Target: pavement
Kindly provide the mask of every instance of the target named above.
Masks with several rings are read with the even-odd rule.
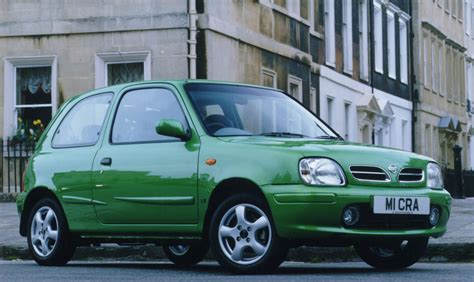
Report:
[[[168,262],[113,262],[93,261],[89,262],[79,261],[72,261],[64,267],[41,267],[30,261],[0,261],[0,280],[5,282],[14,281],[134,281],[260,281],[313,281],[317,280],[326,281],[443,281],[471,281],[474,276],[474,263],[418,263],[407,269],[400,271],[382,271],[374,269],[363,263],[358,262],[344,263],[302,263],[286,262],[273,273],[265,275],[253,275],[249,276],[235,275],[227,273],[214,262],[205,261],[195,266],[186,268],[178,267]]]
[[[437,239],[431,238],[429,248],[423,261],[438,262],[455,261],[474,262],[474,197],[465,199],[453,199],[451,214],[447,231],[443,237]],[[18,231],[19,225],[19,218],[15,203],[0,202],[0,259],[30,259],[26,239],[20,236]],[[166,258],[160,248],[153,245],[137,246],[118,246],[114,244],[104,244],[99,247],[82,247],[77,250],[74,259],[82,260],[120,258],[130,260],[153,260]],[[350,261],[359,260],[353,248],[331,248],[309,247],[301,247],[290,251],[288,259],[294,261],[313,262],[336,261]]]

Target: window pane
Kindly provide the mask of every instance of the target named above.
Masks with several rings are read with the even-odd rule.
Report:
[[[84,99],[77,104],[70,110],[62,121],[53,138],[53,147],[62,147],[81,146],[94,145],[98,140],[106,113],[113,95],[111,93],[107,93],[89,97]]]
[[[15,138],[19,138],[18,142],[19,141],[37,141],[44,129],[49,123],[52,117],[52,107],[32,107],[30,108],[21,108],[17,109],[17,130]]]
[[[112,142],[117,143],[145,142],[160,141],[175,141],[180,139],[171,137],[157,134],[155,128],[157,123],[163,119],[172,119],[180,121],[185,126],[187,126],[186,120],[178,101],[172,92],[166,89],[144,89],[131,91],[127,93],[122,98],[115,118],[112,135]]]
[[[107,77],[108,85],[114,85],[131,82],[144,80],[144,65],[142,61],[137,63],[130,63],[108,64],[107,67]]]
[[[16,68],[16,105],[46,104],[51,104],[51,66],[45,67],[38,67]]]

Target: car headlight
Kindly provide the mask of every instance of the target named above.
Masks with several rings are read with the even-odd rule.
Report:
[[[324,158],[305,158],[300,161],[299,166],[299,170],[301,178],[306,184],[315,185],[342,186],[346,184],[344,173],[342,169],[339,164],[334,161],[330,159]]]
[[[443,183],[443,179],[442,175],[441,170],[438,164],[434,163],[428,163],[427,168],[427,186],[430,188],[437,189],[441,189],[444,187]]]

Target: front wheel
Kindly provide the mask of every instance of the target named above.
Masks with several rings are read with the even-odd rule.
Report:
[[[416,239],[402,240],[394,240],[381,244],[360,244],[355,246],[355,249],[359,256],[368,264],[379,269],[400,269],[408,267],[416,263],[424,253],[428,244],[428,238],[414,238]]]
[[[237,273],[249,273],[268,272],[278,267],[283,261],[288,251],[286,244],[278,237],[266,203],[261,199],[252,195],[243,194],[230,197],[221,203],[214,214],[211,222],[210,231],[210,240],[213,253],[219,263],[229,271]]]
[[[166,255],[170,261],[179,266],[188,266],[196,264],[203,260],[209,249],[208,244],[204,242],[199,243],[201,244],[183,245],[164,245],[163,249]]]
[[[29,249],[34,259],[39,265],[52,266],[57,266],[66,264],[72,257],[75,251],[75,247],[64,215],[61,208],[57,202],[48,198],[46,198],[39,201],[33,208],[29,216],[28,227],[28,243]]]

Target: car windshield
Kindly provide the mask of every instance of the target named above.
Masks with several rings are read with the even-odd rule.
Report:
[[[209,134],[213,136],[267,136],[291,138],[306,138],[339,139],[338,135],[304,107],[280,91],[247,86],[190,83],[185,86],[187,92],[192,102]]]

